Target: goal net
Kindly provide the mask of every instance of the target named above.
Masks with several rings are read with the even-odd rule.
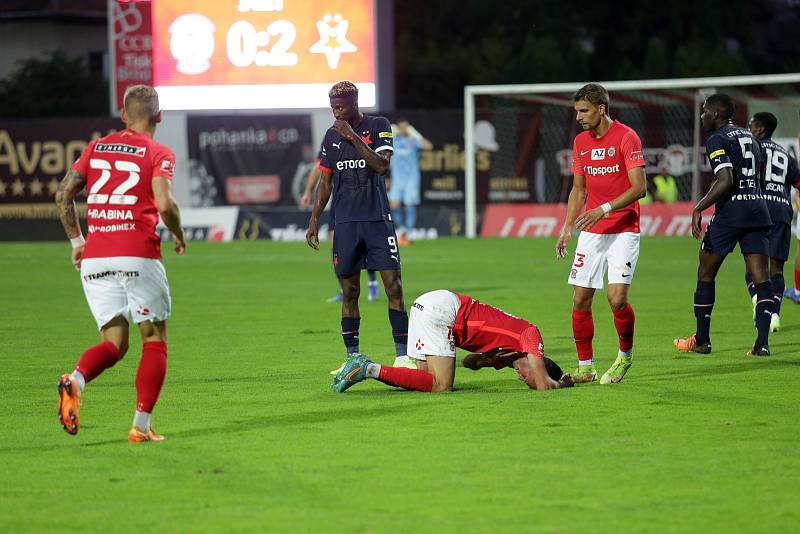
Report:
[[[479,232],[482,215],[488,204],[527,203],[557,204],[566,202],[572,182],[572,141],[581,130],[574,118],[573,95],[584,83],[493,86],[465,86],[465,219],[467,237],[475,237]],[[601,82],[610,92],[610,116],[632,127],[641,136],[648,177],[665,173],[674,177],[679,201],[697,200],[708,188],[713,178],[705,157],[704,143],[707,135],[699,129],[700,105],[707,96],[715,92],[725,92],[733,97],[737,105],[736,122],[744,127],[753,113],[767,110],[777,116],[779,125],[774,137],[794,154],[798,154],[797,135],[800,130],[800,74],[612,82]]]

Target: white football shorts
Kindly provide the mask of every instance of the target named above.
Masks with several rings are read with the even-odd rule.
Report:
[[[635,271],[639,255],[640,233],[628,232],[613,234],[597,234],[584,231],[580,233],[578,240],[574,259],[568,279],[568,283],[580,287],[599,289],[604,288],[604,277],[607,270],[608,284],[631,284]]]
[[[460,304],[458,297],[452,292],[444,290],[435,290],[422,295],[415,300],[410,309],[408,337],[408,355],[418,360],[426,361],[426,355],[455,357],[456,352],[452,331]]]
[[[165,269],[162,262],[157,259],[134,257],[110,257],[106,258],[89,258],[81,261],[81,277],[84,291],[91,311],[100,329],[115,317],[121,315],[127,319],[130,315],[134,323],[149,321],[157,322],[167,320],[171,313],[171,299]]]

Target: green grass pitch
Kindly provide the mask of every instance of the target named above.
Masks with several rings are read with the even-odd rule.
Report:
[[[3,416],[0,449],[0,510],[5,533],[79,528],[94,532],[161,530],[171,532],[269,531],[428,532],[544,532],[791,531],[800,526],[800,432],[797,425],[800,400],[800,306],[784,302],[782,331],[771,337],[772,358],[757,360],[743,356],[755,337],[739,252],[730,255],[719,276],[712,328],[713,356],[689,356],[674,351],[671,339],[693,333],[692,298],[698,243],[683,238],[644,238],[631,298],[637,317],[634,365],[621,385],[603,386],[595,383],[543,394],[527,390],[510,370],[457,371],[455,393],[434,395],[400,391],[371,380],[342,394],[331,393],[329,372],[343,360],[339,307],[323,302],[335,289],[327,248],[315,253],[302,244],[255,242],[224,244],[192,243],[183,258],[164,247],[174,306],[170,327],[168,376],[153,422],[168,440],[157,445],[125,442],[135,404],[134,377],[141,343],[134,331],[128,356],[86,388],[78,437],[63,433],[56,418],[56,380],[97,337],[76,273],[69,263],[68,243],[0,245],[3,305],[0,311]],[[440,287],[463,292],[539,324],[548,355],[570,371],[574,366],[568,260],[554,260],[554,240],[443,240],[417,243],[402,251],[406,306],[420,293]],[[394,355],[383,294],[378,303],[362,303],[361,350],[387,364]],[[604,292],[595,295],[595,361],[601,374],[616,357],[616,335]]]

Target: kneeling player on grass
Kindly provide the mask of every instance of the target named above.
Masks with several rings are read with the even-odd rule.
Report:
[[[409,320],[409,355],[417,360],[417,369],[383,366],[372,361],[363,354],[350,354],[343,368],[334,378],[331,388],[338,392],[343,392],[356,383],[371,378],[403,389],[427,392],[452,391],[454,381],[456,347],[478,353],[467,357],[464,365],[474,369],[491,366],[498,369],[513,365],[521,379],[532,389],[545,390],[575,385],[569,375],[562,375],[557,365],[552,362],[549,366],[555,377],[549,376],[544,356],[542,339],[537,326],[494,307],[483,304],[472,298],[444,290],[437,290],[421,295],[412,305]]]

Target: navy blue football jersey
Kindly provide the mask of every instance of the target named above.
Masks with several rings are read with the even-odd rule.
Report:
[[[706,152],[713,173],[716,174],[721,168],[730,167],[733,175],[733,188],[715,204],[714,223],[737,227],[748,227],[771,226],[771,221],[761,185],[762,177],[762,150],[758,140],[746,129],[733,125],[726,125],[711,135],[706,143]]]
[[[320,166],[324,171],[332,173],[332,203],[331,210],[335,215],[335,222],[375,221],[386,220],[391,221],[389,206],[384,177],[373,170],[360,155],[353,144],[346,140],[332,128],[326,133],[320,152]],[[393,151],[391,126],[387,118],[364,115],[361,123],[354,130],[369,147],[376,152]]]
[[[764,164],[764,194],[773,224],[778,223],[791,224],[792,215],[791,196],[792,187],[800,188],[800,174],[797,163],[794,158],[790,156],[786,149],[771,139],[764,139],[760,141],[762,148],[762,153]]]

